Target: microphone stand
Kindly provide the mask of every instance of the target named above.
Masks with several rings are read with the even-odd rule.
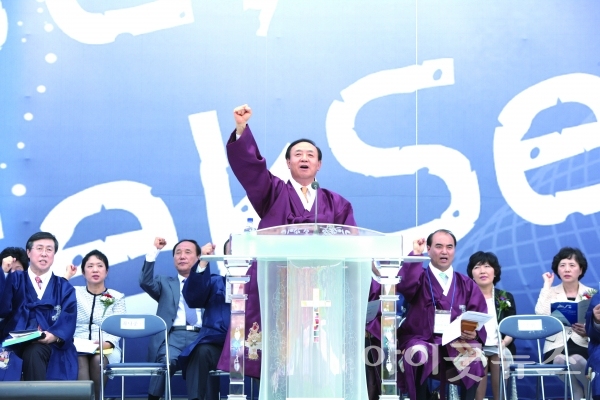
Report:
[[[315,191],[315,200],[314,204],[315,208],[315,233],[319,233],[318,222],[318,190],[320,186],[318,182],[316,180],[311,183],[311,189],[312,187]]]

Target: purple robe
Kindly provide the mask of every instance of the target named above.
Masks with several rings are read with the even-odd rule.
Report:
[[[411,363],[407,362],[405,355],[399,363],[405,371],[397,374],[400,387],[404,393],[408,392],[411,400],[416,399],[416,365],[423,363],[421,379],[421,383],[432,374],[440,376],[442,381],[449,378],[453,379],[466,370],[459,372],[444,357],[454,357],[459,353],[450,343],[445,346],[441,346],[441,335],[434,335],[434,329],[435,307],[432,300],[432,291],[439,309],[449,310],[452,303],[451,316],[451,322],[462,313],[461,305],[468,311],[487,313],[487,307],[485,299],[480,289],[473,280],[464,275],[454,271],[453,279],[447,296],[443,296],[443,289],[429,268],[423,268],[422,263],[405,263],[400,271],[401,281],[397,286],[397,291],[403,294],[409,305],[406,319],[399,330],[398,335],[398,351],[405,351],[416,345],[424,345],[427,350],[427,360],[422,360],[423,353],[415,353]],[[478,383],[480,378],[485,376],[483,365],[479,359],[468,366],[468,370],[460,380],[465,387],[469,388],[473,385]],[[485,328],[482,328],[478,333],[478,340],[468,342],[474,346],[482,346],[486,339]],[[444,399],[445,385],[442,385],[441,394]],[[431,356],[437,352],[437,358]],[[458,383],[457,379],[449,383]]]
[[[266,161],[261,155],[248,124],[242,135],[236,140],[235,130],[231,135],[226,148],[229,163],[235,175],[247,194],[249,200],[260,218],[259,229],[288,224],[314,223],[315,218],[314,208],[310,211],[305,210],[301,199],[290,182],[286,182],[271,174],[267,167]],[[326,189],[317,190],[318,214],[318,222],[336,224],[356,226],[351,204],[341,196]],[[248,270],[250,280],[245,286],[245,292],[248,297],[246,304],[246,316],[245,321],[246,327],[245,340],[251,330],[262,332],[257,276],[257,267],[255,262]],[[247,346],[244,353],[245,363],[245,375],[260,378],[261,359],[262,355],[258,349],[258,358],[248,356]],[[222,354],[217,367],[222,370],[229,371],[230,353],[228,332]]]

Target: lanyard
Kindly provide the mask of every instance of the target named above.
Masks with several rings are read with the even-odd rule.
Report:
[[[427,274],[431,293],[434,309],[436,309],[436,303],[432,287],[432,284],[430,274],[430,268],[427,268]],[[456,279],[453,271],[453,280],[452,297],[450,309],[450,313],[452,310],[453,304],[455,296],[456,283]]]

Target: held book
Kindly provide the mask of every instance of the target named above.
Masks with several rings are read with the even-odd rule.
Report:
[[[16,336],[6,340],[2,343],[2,347],[6,347],[17,344],[45,338],[45,333],[41,331],[35,330],[28,333],[18,332],[12,332],[11,335],[15,333]]]
[[[461,336],[462,331],[471,331],[475,330],[479,331],[487,321],[488,321],[492,318],[489,314],[472,311],[467,311],[456,318],[447,328],[442,335],[442,345],[445,345]]]
[[[89,354],[100,354],[99,344],[91,340],[74,337],[74,344],[78,353]],[[103,354],[106,355],[113,353],[113,348],[103,349]]]
[[[573,301],[559,302],[551,303],[551,315],[557,318],[566,326],[571,326],[576,323],[585,324],[585,316],[590,303],[592,299],[585,299],[578,302]]]

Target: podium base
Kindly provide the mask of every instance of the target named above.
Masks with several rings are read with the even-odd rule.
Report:
[[[379,400],[400,400],[400,397],[397,395],[380,395],[379,398]]]
[[[229,394],[227,398],[229,400],[247,400],[247,396],[244,394],[235,394],[233,395]]]

